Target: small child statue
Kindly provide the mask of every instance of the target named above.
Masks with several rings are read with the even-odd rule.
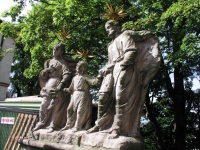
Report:
[[[96,85],[98,81],[96,80],[98,79],[94,79],[87,74],[88,66],[86,62],[82,61],[81,61],[77,63],[76,70],[76,75],[73,79],[71,84],[69,88],[64,88],[63,91],[68,93],[72,94],[71,98],[70,103],[67,110],[67,122],[65,127],[60,130],[61,131],[66,130],[72,128],[73,132],[80,131],[78,130],[84,129],[86,130],[90,128],[91,126],[91,107],[92,109],[91,95],[89,89],[89,85]]]

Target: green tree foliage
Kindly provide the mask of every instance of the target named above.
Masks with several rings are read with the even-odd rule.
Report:
[[[17,45],[15,51],[13,59],[13,63],[11,69],[11,76],[10,78],[11,86],[13,86],[9,92],[11,94],[10,97],[14,94],[16,93],[18,97],[23,96],[38,95],[40,90],[39,84],[38,81],[38,76],[33,76],[32,78],[28,78],[24,75],[24,71],[28,68],[26,67],[31,65],[30,64],[31,56],[29,52],[24,52],[23,49],[22,45]]]
[[[196,149],[200,147],[199,130],[200,126],[199,97],[198,91],[192,91],[192,80],[200,75],[200,60],[199,56],[200,52],[200,46],[199,42],[200,36],[200,11],[199,13],[200,4],[200,0],[117,0],[88,0],[84,1],[76,0],[39,0],[32,0],[32,10],[25,16],[19,14],[25,6],[25,0],[14,0],[18,3],[10,9],[10,11],[4,13],[4,15],[10,15],[13,20],[11,23],[2,23],[0,26],[0,32],[7,36],[15,37],[18,47],[15,54],[15,58],[12,69],[19,80],[13,77],[12,83],[20,88],[20,90],[25,91],[23,88],[26,84],[27,94],[30,94],[28,87],[32,87],[31,91],[36,91],[37,83],[36,79],[46,60],[52,57],[52,48],[55,43],[62,42],[66,45],[66,54],[74,58],[79,60],[77,52],[85,53],[88,49],[90,55],[95,55],[94,59],[88,58],[84,58],[88,61],[91,75],[96,75],[98,69],[106,63],[107,59],[107,45],[109,41],[105,32],[104,25],[106,20],[101,17],[106,8],[106,3],[119,7],[123,5],[125,12],[129,14],[123,21],[123,27],[128,29],[139,30],[149,30],[158,36],[160,40],[160,49],[163,57],[161,66],[157,75],[153,80],[149,88],[148,94],[146,96],[146,108],[144,111],[150,121],[147,125],[142,127],[142,133],[147,147],[151,149],[165,149],[169,150],[174,149],[180,150],[189,149]]]

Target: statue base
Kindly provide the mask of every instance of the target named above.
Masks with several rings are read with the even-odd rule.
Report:
[[[82,131],[74,132],[72,130],[68,130],[60,132],[59,131],[55,131],[51,133],[47,133],[48,130],[42,129],[41,130],[35,131],[32,136],[26,139],[20,139],[19,141],[24,149],[27,150],[38,150],[45,149],[58,150],[94,150],[92,149],[99,150],[147,150],[142,140],[138,138],[122,136],[116,137],[118,138],[110,139],[108,137],[109,133],[98,132],[87,134],[86,135],[86,131]]]

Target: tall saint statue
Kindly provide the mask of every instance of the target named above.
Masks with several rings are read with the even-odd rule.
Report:
[[[155,75],[159,67],[160,63],[160,53],[158,49],[158,42],[157,37],[147,30],[143,31],[123,30],[120,23],[114,20],[110,20],[105,23],[105,28],[111,41],[108,46],[108,65],[104,67],[100,73],[105,77],[109,74],[113,77],[112,93],[111,91],[110,96],[114,99],[115,103],[115,109],[114,120],[111,126],[107,126],[108,130],[104,131],[110,133],[109,136],[110,139],[115,138],[121,135],[132,137],[140,137],[140,129],[139,131],[140,119],[146,94],[150,82]],[[96,125],[87,132],[89,133],[98,131],[109,119],[105,119],[105,115],[109,114],[105,111],[103,116],[101,110],[97,116],[102,116],[96,121]],[[105,107],[104,110],[111,106],[106,105],[102,106],[98,108]],[[110,80],[108,83],[112,81]]]

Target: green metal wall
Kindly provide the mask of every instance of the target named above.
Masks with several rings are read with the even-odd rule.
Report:
[[[0,105],[0,120],[3,117],[14,117],[16,121],[16,119],[18,115],[18,113],[21,113],[38,115],[38,112],[41,102],[30,102],[32,101],[26,102],[2,102],[1,100]],[[0,123],[0,150],[3,150],[4,147],[11,131],[13,126],[14,125],[6,124],[1,124],[1,121]]]
[[[41,103],[40,101],[31,101],[31,98],[30,101],[25,102],[25,101],[5,101],[0,101],[0,120],[2,116],[3,117],[15,117],[15,121],[19,113],[23,113],[28,114],[38,115],[38,111],[40,107]],[[2,124],[0,122],[0,150],[3,150],[4,147],[11,131],[13,126],[14,125]],[[93,114],[92,119],[92,125],[94,125],[97,118],[97,106],[95,105],[93,105],[92,110]]]
[[[5,145],[10,133],[12,129],[13,125],[7,124],[0,124],[0,150],[3,150],[4,146]],[[14,117],[16,120],[16,118],[18,114],[19,113],[13,112],[1,111],[0,109],[0,118],[3,117]]]

